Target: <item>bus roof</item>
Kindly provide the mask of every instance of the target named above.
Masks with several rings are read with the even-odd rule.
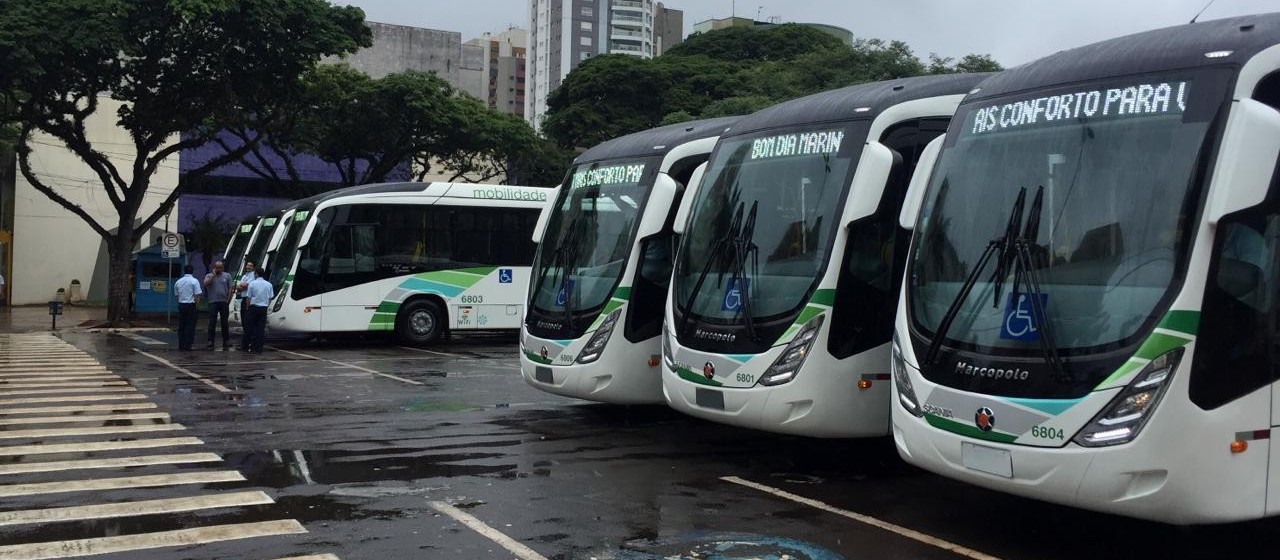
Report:
[[[691,121],[649,129],[612,139],[598,144],[577,157],[574,161],[574,165],[597,161],[620,158],[652,156],[665,154],[675,147],[692,141],[721,135],[729,127],[743,118],[734,116]]]
[[[1003,72],[983,83],[979,99],[1009,94],[1028,89],[1149,72],[1190,69],[1227,64],[1241,64],[1263,50],[1280,42],[1280,12],[1236,17],[1181,25],[1129,35],[1059,52]],[[1208,57],[1205,53],[1213,53],[1224,56]]]
[[[972,73],[912,77],[855,85],[811,95],[782,103],[762,110],[741,119],[730,134],[735,135],[794,125],[838,121],[859,117],[874,118],[886,109],[904,102],[938,96],[967,94],[992,73]]]
[[[290,208],[302,209],[313,208],[325,202],[356,196],[404,193],[426,193],[434,186],[446,186],[442,191],[439,187],[435,196],[445,198],[468,198],[523,201],[545,201],[549,189],[525,186],[461,183],[421,182],[399,182],[361,185],[330,191],[292,202],[278,209],[283,210]]]

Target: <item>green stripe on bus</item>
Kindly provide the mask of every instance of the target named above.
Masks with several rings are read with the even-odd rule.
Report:
[[[989,432],[982,431],[975,426],[968,425],[949,419],[943,418],[926,413],[924,417],[929,424],[933,427],[971,438],[1002,443],[1013,443],[1017,438],[1017,436],[993,431]]]
[[[631,294],[632,288],[630,287],[618,287],[615,291],[612,297],[618,299],[626,301],[629,300]]]
[[[483,269],[470,269],[438,271],[419,274],[415,275],[416,278],[447,284],[465,289],[471,287],[486,275],[494,270],[494,268],[489,268],[482,274],[476,271]]]
[[[811,305],[812,304],[822,305],[833,308],[836,290],[832,289],[818,289],[810,300]]]
[[[1160,322],[1159,327],[1184,333],[1193,336],[1197,336],[1200,319],[1200,311],[1173,310],[1167,313],[1163,320]]]
[[[723,384],[712,379],[708,379],[704,376],[696,373],[686,368],[679,367],[674,370],[680,378],[698,384],[716,387],[721,387]]]
[[[826,310],[826,309],[810,305],[808,306],[802,311],[794,322],[794,325],[798,327],[802,326],[810,320]]]
[[[1136,357],[1148,360],[1152,360],[1170,351],[1183,346],[1191,342],[1191,339],[1173,336],[1160,333],[1152,333],[1141,346],[1135,354]]]
[[[1140,369],[1145,366],[1145,362],[1136,361],[1132,358],[1123,364],[1112,374],[1096,387],[1095,390],[1105,389],[1111,384],[1128,375]]]
[[[388,313],[393,315],[397,313],[400,306],[400,302],[382,301],[374,314]]]
[[[536,363],[546,365],[550,365],[553,361],[549,358],[542,358],[539,354],[530,352],[525,352],[525,356],[532,361]]]

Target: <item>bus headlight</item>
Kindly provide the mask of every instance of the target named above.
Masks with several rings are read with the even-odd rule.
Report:
[[[919,405],[901,349],[896,334],[895,334],[892,346],[891,368],[900,405],[909,413],[916,417],[923,417],[923,411]]]
[[[282,285],[280,292],[276,298],[272,307],[272,312],[278,312],[281,308],[285,300],[288,291],[290,287],[290,283],[287,282]]]
[[[581,364],[587,364],[596,361],[600,356],[622,312],[622,307],[611,312],[602,322],[580,353],[576,361]]]
[[[805,324],[775,362],[760,379],[760,385],[771,386],[783,384],[793,379],[809,354],[826,315],[819,315]]]
[[[673,351],[669,327],[664,320],[663,327],[663,331],[661,345],[662,354],[666,368],[673,370],[675,369]]]
[[[1184,351],[1180,347],[1153,360],[1104,408],[1094,418],[1072,441],[1084,447],[1099,447],[1127,443],[1135,438],[1151,415],[1168,387]]]

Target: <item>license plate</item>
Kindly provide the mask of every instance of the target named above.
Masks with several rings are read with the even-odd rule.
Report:
[[[962,442],[962,462],[964,466],[970,469],[1008,478],[1013,476],[1011,455],[1009,451],[979,445],[966,442]]]
[[[696,388],[695,393],[695,401],[698,406],[722,411],[725,409],[724,396],[722,392],[714,390],[701,388]]]
[[[535,380],[544,383],[553,383],[553,374],[551,368],[540,366],[535,366]]]

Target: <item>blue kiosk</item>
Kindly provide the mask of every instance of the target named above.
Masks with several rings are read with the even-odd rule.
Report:
[[[182,277],[182,270],[187,257],[185,251],[180,252],[178,258],[167,259],[162,256],[162,246],[158,243],[134,253],[134,279],[132,283],[134,294],[134,304],[135,312],[140,314],[173,312],[177,311],[176,299],[173,299],[172,283]]]

